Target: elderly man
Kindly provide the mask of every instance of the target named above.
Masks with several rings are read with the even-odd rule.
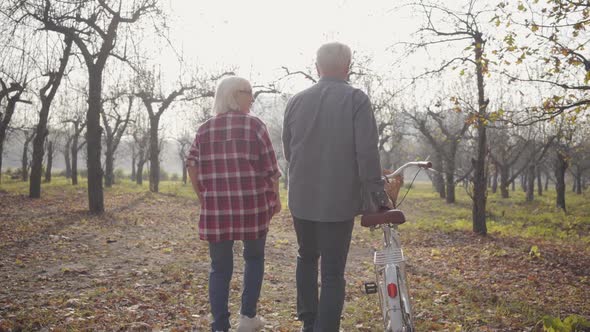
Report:
[[[351,49],[342,43],[329,43],[320,47],[317,53],[316,66],[320,79],[316,84],[292,97],[286,107],[283,131],[283,144],[285,156],[289,164],[289,205],[293,218],[299,248],[298,252],[296,276],[297,282],[297,311],[299,320],[303,321],[302,331],[338,332],[345,293],[344,273],[353,227],[354,217],[364,211],[373,210],[388,203],[383,188],[378,150],[378,136],[376,123],[368,96],[360,90],[352,87],[347,83],[351,58]],[[321,293],[318,300],[318,260],[321,256]]]

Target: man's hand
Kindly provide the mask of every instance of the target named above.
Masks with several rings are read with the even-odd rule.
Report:
[[[392,203],[395,208],[399,192],[404,183],[402,175],[398,175],[386,182],[384,186],[384,189]],[[391,174],[392,172],[388,170],[384,170],[383,173],[384,175]]]

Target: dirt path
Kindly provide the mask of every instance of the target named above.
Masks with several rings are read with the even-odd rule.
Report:
[[[2,192],[0,199],[0,331],[22,330],[180,330],[207,331],[209,322],[207,297],[208,253],[206,244],[197,237],[198,206],[192,200],[148,193],[107,195],[106,206],[108,213],[100,217],[87,215],[85,192],[75,196],[54,192],[39,201]],[[508,331],[531,330],[541,313],[586,314],[590,312],[589,250],[572,244],[560,246],[536,241],[543,253],[543,258],[530,257],[531,243],[518,238],[478,237],[469,233],[407,230],[402,231],[409,263],[410,280],[418,325],[421,330]],[[300,325],[295,319],[295,284],[294,279],[296,243],[288,212],[284,211],[273,222],[267,242],[267,265],[259,312],[269,321],[266,331],[297,331]],[[377,297],[361,293],[362,283],[372,278],[371,247],[379,242],[380,234],[355,227],[347,271],[347,303],[342,327],[346,331],[379,331]],[[240,282],[243,265],[238,254],[230,301],[233,314],[238,312]],[[241,246],[237,242],[235,251],[240,252]]]

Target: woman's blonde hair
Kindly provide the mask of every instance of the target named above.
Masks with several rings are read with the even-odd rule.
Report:
[[[222,79],[217,85],[213,107],[214,114],[220,114],[232,111],[239,111],[239,107],[236,96],[242,90],[251,90],[251,86],[248,80],[244,78],[236,76],[232,76]]]

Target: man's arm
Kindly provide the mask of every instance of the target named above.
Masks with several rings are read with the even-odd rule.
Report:
[[[198,174],[198,167],[194,166],[188,166],[187,170],[191,181],[192,186],[194,191],[197,195],[200,203],[202,203],[202,196],[199,189]]]
[[[288,126],[291,104],[291,100],[289,100],[286,107],[284,116],[282,136],[283,150],[284,155],[287,162],[290,162],[291,151],[290,146],[291,136],[290,132],[289,125]]]
[[[384,190],[384,181],[382,181],[380,160],[378,148],[378,132],[376,122],[368,96],[359,93],[357,96],[358,108],[357,106],[354,119],[355,141],[355,148],[359,174],[362,185],[363,207],[363,212],[375,212],[380,208],[388,205],[388,200]]]

